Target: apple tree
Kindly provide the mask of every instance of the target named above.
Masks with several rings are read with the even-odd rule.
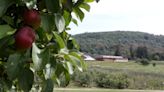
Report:
[[[84,17],[84,10],[89,11],[90,7],[88,3],[95,1],[93,0],[0,0],[0,91],[3,92],[14,90],[19,91],[29,92],[32,88],[36,90],[40,90],[43,92],[52,92],[55,83],[60,85],[60,79],[59,81],[60,76],[65,76],[66,83],[69,83],[70,77],[73,73],[75,69],[82,71],[86,68],[85,62],[83,60],[79,51],[79,47],[75,40],[71,35],[66,32],[70,30],[69,25],[71,22],[77,24],[78,18],[81,22]]]

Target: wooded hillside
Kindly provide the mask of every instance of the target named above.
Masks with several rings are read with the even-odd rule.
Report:
[[[79,34],[74,36],[77,40],[77,41],[80,45],[82,53],[83,52],[94,55],[101,54],[101,55],[105,54],[112,55],[122,55],[126,57],[131,58],[137,57],[137,50],[140,49],[146,49],[147,52],[145,53],[148,53],[148,56],[145,57],[152,57],[150,58],[158,57],[162,58],[163,57],[162,53],[164,53],[164,36],[162,35],[156,35],[140,32],[121,31],[113,31],[111,32],[105,32],[89,33]]]

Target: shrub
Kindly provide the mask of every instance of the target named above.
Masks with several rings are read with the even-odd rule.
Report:
[[[156,63],[152,63],[153,67],[157,66],[156,65]]]
[[[144,59],[137,59],[137,61],[136,62],[141,64],[144,65],[149,65],[150,63],[151,62],[147,59],[143,58]]]
[[[100,73],[96,79],[95,80],[98,87],[109,88],[114,88],[121,89],[128,88],[128,86],[129,84],[127,75],[118,73],[112,74],[113,73],[109,74],[105,73]]]
[[[84,73],[77,72],[75,73],[72,79],[76,84],[77,85],[81,87],[91,87],[93,79],[92,80],[92,75],[90,71],[86,72],[82,72]]]
[[[150,75],[152,76],[148,75],[138,75],[134,76],[130,77],[132,78],[128,78],[130,79],[130,83],[129,88],[132,89],[159,89],[157,90],[161,89],[160,90],[164,89],[163,81],[164,81],[163,77],[157,76],[159,75],[154,76]]]

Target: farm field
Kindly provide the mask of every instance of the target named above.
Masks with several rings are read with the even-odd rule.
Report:
[[[106,69],[117,70],[125,71],[128,70],[133,72],[137,72],[152,73],[157,73],[164,74],[164,62],[162,61],[154,61],[152,62],[156,62],[156,66],[155,67],[151,64],[150,64],[146,66],[141,65],[136,63],[133,61],[119,63],[115,63],[108,61],[95,61],[91,62],[93,61],[88,61],[87,63],[89,67],[98,67]]]
[[[67,87],[66,89],[59,89],[55,92],[164,92],[159,90],[164,90],[164,62],[162,61],[158,62],[156,61],[151,62],[151,64],[150,64],[145,66],[134,62],[134,61],[118,63],[115,63],[107,61],[87,61],[88,68],[87,71],[83,72],[84,73],[79,72],[75,72],[75,74],[72,78],[72,79],[70,83]],[[151,65],[155,62],[156,64],[155,66]],[[128,89],[133,89],[131,90],[126,90]]]

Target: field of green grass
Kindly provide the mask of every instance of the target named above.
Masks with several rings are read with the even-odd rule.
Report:
[[[66,89],[62,88],[58,88],[54,91],[57,92],[164,92],[164,91],[161,90],[164,90],[164,61],[154,61],[148,65],[145,66],[134,62],[134,61],[118,63],[114,62],[106,61],[87,61],[88,69],[85,73],[77,72],[75,79],[77,79],[77,81],[80,81],[83,83],[83,79],[84,80],[84,84],[87,83],[87,87],[82,88],[80,88],[84,86],[79,86],[79,82],[76,84],[77,83],[76,80],[72,81],[68,87]],[[124,89],[111,89],[110,87],[106,89],[102,89],[101,87],[95,86],[98,84],[95,84],[95,80],[97,80],[99,72],[100,74],[103,73],[107,74],[104,76],[103,77],[111,75],[115,75],[123,74],[122,77],[123,78],[124,78],[123,76],[126,75],[129,82],[128,83],[128,87],[127,87]],[[152,63],[156,63],[156,66],[153,66]],[[89,83],[90,78],[93,81],[90,81]],[[113,78],[115,78],[114,76]],[[87,79],[88,77],[89,79]],[[92,85],[93,84],[95,85]]]
[[[150,64],[146,66],[138,64],[133,61],[128,62],[116,63],[111,62],[107,61],[92,61],[94,62],[88,61],[87,63],[89,67],[98,67],[110,69],[121,70],[126,70],[124,71],[128,70],[133,72],[137,72],[152,73],[157,73],[164,74],[164,63],[163,61],[157,62],[156,61],[156,65],[155,67],[151,64]]]

